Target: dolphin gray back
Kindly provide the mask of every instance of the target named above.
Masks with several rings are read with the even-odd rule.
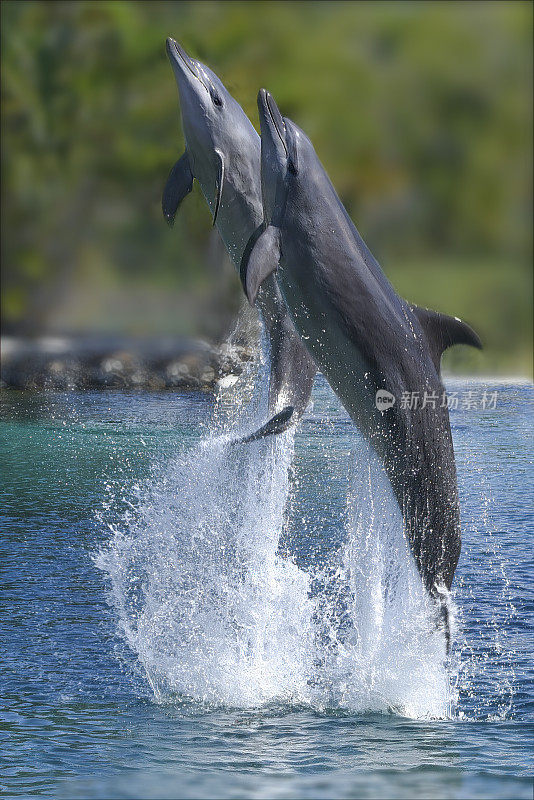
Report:
[[[267,225],[248,252],[241,274],[247,296],[252,300],[263,283],[276,279],[294,322],[320,368],[351,417],[382,459],[403,516],[405,533],[425,587],[440,606],[447,647],[451,636],[444,598],[451,586],[461,547],[459,505],[450,421],[440,374],[441,354],[446,347],[459,343],[480,347],[480,341],[470,327],[456,318],[412,306],[398,296],[363,241],[337,195],[308,138],[290,121],[282,118],[271,97],[261,89],[258,101],[262,126],[262,175]],[[397,401],[388,411],[376,408],[377,391],[386,389]],[[414,407],[409,400],[413,396],[428,399],[427,406]]]
[[[171,170],[163,194],[163,212],[166,219],[172,222],[181,202],[191,190],[193,179],[197,178],[214,216],[214,223],[217,227],[235,267],[239,270],[247,242],[262,223],[263,213],[261,194],[260,138],[241,107],[211,70],[188,56],[174,40],[167,40],[167,51],[176,76],[182,102],[182,117],[186,140],[186,151]],[[261,290],[257,305],[268,340],[270,355],[269,414],[276,414],[288,407],[292,407],[291,424],[296,423],[308,405],[316,371],[315,363],[295,330],[276,283],[272,281]],[[208,96],[210,92],[218,102],[212,107]],[[272,433],[277,432],[277,425],[271,425]]]

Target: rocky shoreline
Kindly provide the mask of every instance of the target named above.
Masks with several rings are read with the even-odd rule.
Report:
[[[134,389],[154,391],[167,390],[181,390],[215,391],[219,381],[239,375],[247,362],[253,358],[252,348],[236,344],[211,345],[204,341],[167,338],[140,341],[118,337],[73,337],[47,336],[31,339],[4,336],[1,340],[1,367],[0,384],[1,388],[66,390],[85,389]]]

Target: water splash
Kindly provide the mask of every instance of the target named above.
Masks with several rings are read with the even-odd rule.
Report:
[[[289,521],[293,476],[294,432],[244,445],[231,444],[235,437],[255,429],[266,420],[267,406],[265,391],[268,359],[264,357],[251,364],[243,377],[220,394],[208,437],[174,459],[154,467],[152,478],[138,488],[126,516],[112,527],[111,543],[97,554],[95,563],[109,575],[112,601],[124,637],[140,663],[157,700],[188,698],[205,703],[249,708],[278,702],[355,711],[390,711],[412,717],[448,717],[454,699],[445,665],[443,636],[435,624],[435,611],[424,590],[402,532],[402,519],[387,476],[374,452],[355,435],[354,473],[348,499],[343,548],[330,552],[320,569],[300,567],[279,546]]]
[[[96,555],[96,563],[110,577],[112,601],[124,636],[141,664],[157,700],[177,695],[212,704],[251,707],[274,701],[303,703],[308,697],[309,650],[313,642],[309,576],[277,552],[284,524],[294,443],[292,432],[240,446],[231,441],[267,419],[266,358],[256,360],[237,383],[228,385],[218,398],[210,434],[190,451],[156,467],[151,478],[137,491],[137,501],[120,526],[113,526],[111,544]]]
[[[340,707],[358,711],[393,711],[412,718],[442,718],[450,716],[455,700],[445,662],[444,636],[437,624],[436,608],[424,588],[403,532],[402,517],[387,475],[380,461],[370,446],[360,439],[357,454],[353,454],[354,471],[348,500],[346,542],[339,555],[334,581],[336,598],[345,606],[345,625],[337,629],[329,625],[329,653],[324,665],[331,691]],[[339,602],[326,605],[326,615],[338,614]]]
[[[311,617],[307,576],[290,561],[278,555],[278,541],[283,523],[291,449],[290,435],[245,447],[232,446],[220,441],[204,443],[160,470],[159,476],[144,488],[145,495],[127,534],[116,532],[110,547],[99,555],[97,562],[111,577],[113,602],[125,637],[141,663],[157,698],[161,699],[172,692],[206,702],[248,707],[276,699],[299,702],[307,685],[306,669]]]

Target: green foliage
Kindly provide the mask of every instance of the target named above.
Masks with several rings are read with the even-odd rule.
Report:
[[[5,0],[2,4],[2,208],[3,320],[10,327],[54,327],[60,319],[74,327],[83,314],[73,301],[94,276],[102,298],[111,283],[166,286],[166,292],[199,297],[211,283],[206,265],[210,216],[198,195],[185,201],[174,230],[165,227],[160,210],[161,193],[168,171],[183,149],[177,90],[164,48],[165,36],[174,35],[190,53],[212,66],[257,125],[256,96],[259,86],[270,88],[283,111],[309,133],[345,204],[388,274],[411,290],[410,263],[457,264],[445,273],[432,269],[435,280],[423,282],[426,295],[409,298],[438,308],[444,280],[452,312],[479,306],[480,263],[492,263],[492,275],[502,271],[502,283],[515,282],[509,297],[528,293],[531,243],[531,4],[516,2],[443,3],[261,2],[20,2]],[[485,301],[480,320],[483,335],[498,320],[501,349],[528,351],[529,311],[500,313],[498,292]]]
[[[473,326],[481,336],[484,348],[482,352],[470,347],[454,347],[444,354],[443,366],[446,373],[512,374],[527,375],[531,373],[531,340],[527,333],[532,325],[532,280],[525,276],[525,268],[514,260],[507,261],[471,257],[467,259],[412,260],[395,266],[388,274],[398,292],[417,304],[458,316]]]

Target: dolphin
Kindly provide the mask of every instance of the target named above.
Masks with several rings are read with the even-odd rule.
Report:
[[[172,225],[180,203],[191,190],[194,177],[198,181],[223,241],[237,270],[240,266],[250,237],[260,232],[263,215],[261,191],[261,148],[260,137],[241,107],[214,73],[206,66],[189,56],[173,38],[167,38],[166,47],[178,86],[186,148],[184,153],[171,169],[162,197],[162,208],[165,219]],[[249,441],[279,433],[296,423],[308,405],[316,371],[316,365],[295,330],[282,298],[275,279],[266,280],[256,300],[268,341],[270,353],[269,414],[275,414],[260,430],[245,438]]]
[[[441,355],[448,346],[462,343],[482,348],[477,334],[462,320],[412,305],[397,295],[350,219],[305,133],[287,118],[283,118],[272,96],[262,88],[258,96],[262,142],[263,230],[247,250],[241,272],[247,296],[252,303],[263,282],[274,275],[295,325],[312,356],[362,434],[369,441],[383,463],[403,516],[404,531],[424,585],[438,605],[449,651],[450,639],[448,596],[461,548],[460,514],[454,454],[446,397],[440,374]]]

